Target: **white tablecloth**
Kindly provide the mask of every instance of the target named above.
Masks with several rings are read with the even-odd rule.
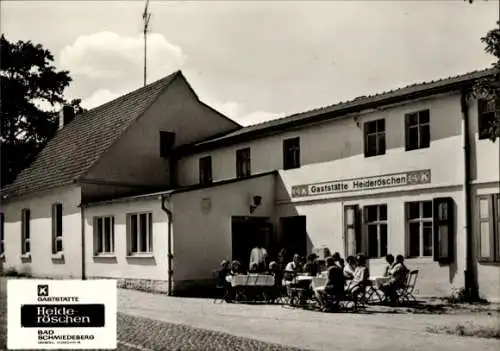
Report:
[[[374,277],[370,277],[369,279],[375,287],[379,288],[381,286],[386,283],[390,280],[390,277],[378,276],[372,276]]]

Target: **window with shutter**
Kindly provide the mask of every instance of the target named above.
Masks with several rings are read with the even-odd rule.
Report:
[[[433,214],[434,256],[434,261],[448,264],[453,262],[454,258],[455,237],[454,218],[454,202],[452,198],[447,197],[445,198],[437,198],[433,199]]]
[[[344,206],[344,230],[345,252],[346,257],[351,255],[354,256],[361,251],[361,238],[359,218],[359,206],[357,205]]]
[[[406,231],[406,257],[433,257],[433,224],[432,201],[421,201],[419,202],[411,202],[405,203]]]
[[[476,209],[477,213],[476,242],[476,249],[478,261],[483,262],[500,262],[500,194],[491,194],[478,196]]]

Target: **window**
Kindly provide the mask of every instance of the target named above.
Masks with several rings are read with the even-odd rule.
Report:
[[[30,253],[30,210],[28,209],[22,209],[21,214],[21,251],[22,255]]]
[[[175,133],[171,132],[164,131],[160,131],[160,157],[164,158],[168,158],[173,147],[175,142]]]
[[[243,148],[245,149],[240,149],[236,151],[236,170],[237,178],[240,178],[250,176],[251,172],[251,163],[250,148]]]
[[[4,213],[0,213],[0,256],[3,256],[5,253],[5,234],[4,230],[5,220]]]
[[[417,149],[428,148],[430,145],[430,110],[423,110],[418,112],[410,113],[405,115],[406,134],[406,151],[416,150]]]
[[[387,236],[387,205],[383,204],[383,205],[364,206],[364,218],[366,230],[365,234],[366,238],[367,250],[369,258],[377,258],[387,256],[387,244],[388,240]]]
[[[63,209],[62,204],[58,203],[52,205],[52,253],[54,254],[63,252],[63,244],[62,221]]]
[[[107,216],[105,217],[94,217],[93,224],[94,222],[94,252],[96,255],[103,254],[111,254],[115,252],[114,245],[114,216]]]
[[[433,251],[434,261],[437,261],[441,263],[452,263],[454,259],[455,237],[455,217],[454,202],[452,198],[445,197],[447,198],[437,198],[433,199]]]
[[[128,217],[128,224],[127,222],[128,230],[128,251],[129,255],[144,253],[152,253],[153,248],[152,235],[152,213],[141,213],[139,214],[130,214]]]
[[[361,252],[361,238],[360,225],[359,206],[357,205],[344,206],[344,222],[345,226],[344,230],[345,244],[345,253],[346,257],[351,255],[355,256],[357,253]]]
[[[212,181],[212,161],[211,156],[206,156],[199,159],[199,180],[200,184],[210,184]]]
[[[478,99],[478,129],[479,139],[487,139],[489,136],[489,130],[491,126],[495,119],[495,99]]]
[[[386,120],[382,119],[372,121],[364,123],[365,147],[365,157],[370,157],[380,155],[384,155],[386,150],[385,135],[385,121]]]
[[[476,244],[479,261],[500,262],[500,194],[478,196],[478,223]]]
[[[283,166],[284,170],[292,169],[300,167],[300,140],[299,136],[294,138],[288,139],[283,140]]]
[[[433,257],[433,220],[432,201],[422,201],[420,202],[412,202],[406,203],[407,238],[407,257]]]

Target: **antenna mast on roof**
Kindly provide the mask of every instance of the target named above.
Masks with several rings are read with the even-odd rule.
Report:
[[[151,17],[151,13],[148,12],[149,0],[146,0],[145,8],[142,17],[143,17],[144,25],[143,33],[144,35],[144,86],[146,85],[147,67],[147,36],[149,28],[149,22]]]

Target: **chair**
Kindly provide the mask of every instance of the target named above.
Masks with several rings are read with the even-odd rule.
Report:
[[[215,288],[216,292],[215,290],[216,295],[213,302],[214,303],[220,302],[221,303],[225,301],[226,302],[230,302],[230,295],[228,290],[227,285],[222,285],[217,281]],[[218,271],[213,271],[213,274],[214,278],[218,280]]]
[[[366,304],[372,305],[375,304],[379,304],[383,301],[384,297],[383,293],[375,287],[374,287],[372,283],[370,282],[367,286],[365,292],[365,294],[363,298]]]
[[[418,269],[409,272],[405,281],[405,285],[400,289],[398,289],[397,294],[397,301],[399,302],[403,302],[407,303],[416,301],[416,299],[414,295],[414,291],[419,271]]]

